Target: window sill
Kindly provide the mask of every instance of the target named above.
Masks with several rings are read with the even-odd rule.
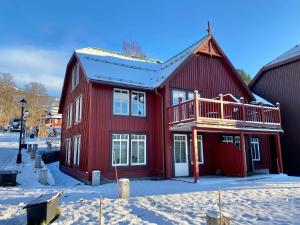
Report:
[[[74,125],[78,125],[81,121],[82,120],[75,122],[74,121]]]
[[[131,164],[132,167],[145,166],[148,164]]]
[[[252,158],[253,162],[261,162],[261,159],[253,159]]]

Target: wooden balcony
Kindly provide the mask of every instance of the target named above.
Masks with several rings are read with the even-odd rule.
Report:
[[[239,103],[237,102],[223,101],[223,95],[218,96],[220,100],[203,98],[198,97],[197,91],[195,92],[194,99],[182,102],[178,104],[170,106],[168,109],[169,117],[169,124],[170,130],[190,130],[191,126],[216,127],[222,128],[247,129],[255,129],[264,130],[268,129],[277,130],[282,130],[279,104],[274,107],[269,107],[261,105],[245,104],[242,97]]]

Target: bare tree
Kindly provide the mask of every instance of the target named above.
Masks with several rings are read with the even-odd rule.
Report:
[[[10,120],[18,116],[19,113],[17,109],[18,107],[16,99],[16,94],[17,90],[14,88],[15,84],[14,80],[12,75],[8,73],[0,73],[0,126],[4,126],[8,124]]]
[[[9,73],[0,73],[0,83],[3,84],[9,85],[11,86],[15,86],[15,82],[12,75]]]
[[[145,58],[147,57],[145,53],[142,50],[142,49],[138,43],[134,41],[129,42],[125,41],[122,46],[124,52],[129,55],[132,56],[141,58]]]
[[[46,88],[44,84],[39,82],[31,82],[25,85],[26,97],[28,104],[28,109],[27,126],[31,129],[35,126],[39,125],[41,121],[41,117],[45,114],[45,108],[44,110],[45,105],[48,100],[48,97]]]

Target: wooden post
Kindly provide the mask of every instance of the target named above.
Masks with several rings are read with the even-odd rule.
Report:
[[[281,127],[281,116],[280,103],[279,104],[277,101],[276,106],[278,109],[278,121]]]
[[[192,138],[193,150],[194,168],[193,166],[194,176],[194,183],[198,183],[197,182],[199,178],[199,171],[198,154],[198,149],[197,134],[197,130],[196,128],[192,128]]]
[[[277,158],[278,169],[278,173],[283,173],[283,168],[281,148],[280,134],[278,132],[275,136],[276,142]]]
[[[240,101],[242,104],[242,119],[244,123],[244,127],[246,122],[246,117],[245,104],[244,106],[245,102],[245,101],[243,97],[242,98],[241,96]]]
[[[183,114],[182,109],[182,103],[181,105],[182,101],[182,99],[180,96],[179,99],[178,110],[179,122],[183,119],[182,112]]]
[[[263,104],[261,102],[260,105],[261,109],[260,107],[261,111],[261,119],[264,126],[265,123],[264,110]]]
[[[221,94],[219,94],[219,96],[221,103],[221,121],[224,122],[224,108],[223,99],[223,95]]]
[[[99,225],[102,225],[103,224],[102,217],[102,213],[103,215],[102,210],[102,194],[100,194],[100,210],[99,221]]]
[[[200,114],[199,101],[199,97],[198,92],[196,89],[194,92],[194,99],[195,103],[194,105],[195,111],[194,109],[195,117],[195,121],[198,122],[199,122],[199,117],[201,116]]]
[[[244,177],[247,175],[247,165],[246,156],[245,141],[244,134],[242,131],[240,134],[240,148],[242,155],[242,169],[241,173],[242,172],[241,176]]]

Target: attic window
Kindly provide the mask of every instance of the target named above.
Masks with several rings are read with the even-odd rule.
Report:
[[[73,68],[72,73],[72,90],[74,90],[79,83],[79,63],[76,63]]]

